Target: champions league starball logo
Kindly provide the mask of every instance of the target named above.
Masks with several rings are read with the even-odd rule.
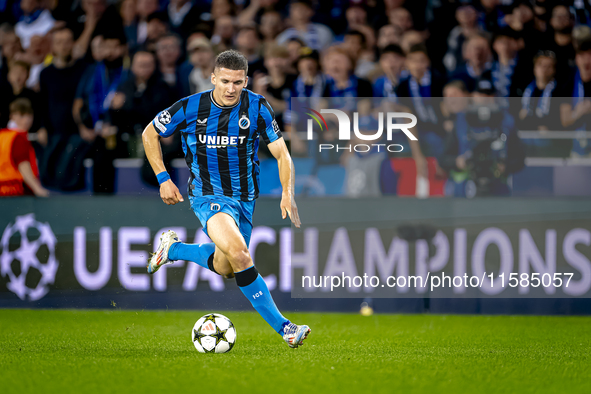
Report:
[[[49,285],[53,284],[59,264],[55,256],[56,238],[48,223],[42,223],[35,220],[34,213],[22,216],[17,216],[15,222],[8,225],[5,229],[1,238],[0,271],[0,277],[8,278],[7,289],[13,292],[22,300],[36,301],[45,296],[49,291]],[[40,259],[39,252],[44,245],[47,249],[49,255]],[[17,238],[20,238],[20,245],[16,249],[10,250]],[[33,288],[31,282],[39,276],[41,277]],[[26,282],[29,276],[29,283]],[[37,275],[34,271],[38,271]]]

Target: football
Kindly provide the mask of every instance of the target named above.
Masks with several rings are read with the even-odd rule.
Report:
[[[231,350],[236,341],[236,330],[232,322],[225,316],[216,313],[212,313],[203,316],[197,320],[192,331],[192,340],[195,347],[200,353],[225,353]]]

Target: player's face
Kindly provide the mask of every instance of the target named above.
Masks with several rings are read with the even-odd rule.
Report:
[[[223,106],[232,106],[239,100],[241,92],[247,86],[248,78],[244,70],[232,70],[224,68],[214,69],[211,77],[211,81],[214,86],[214,98]]]

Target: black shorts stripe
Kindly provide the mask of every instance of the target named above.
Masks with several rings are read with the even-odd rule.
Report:
[[[228,153],[228,147],[221,147],[216,149],[217,151],[218,169],[220,177],[223,193],[224,196],[232,197],[233,193],[229,166]],[[218,118],[218,125],[217,136],[228,136],[228,131],[230,116],[233,110],[234,109],[223,109]]]
[[[209,172],[207,158],[207,151],[206,144],[199,144],[199,135],[206,135],[206,125],[202,125],[198,122],[196,122],[195,134],[197,139],[196,151],[197,157],[197,161],[199,168],[199,175],[202,186],[202,195],[213,195],[213,189]],[[202,120],[209,117],[211,108],[210,94],[201,94],[199,101],[198,115],[197,119]]]
[[[248,141],[248,137],[250,133],[251,125],[246,129],[239,128],[239,136],[244,136],[245,143],[238,145],[239,168],[240,186],[240,199],[243,201],[249,201],[249,179],[250,175],[248,172],[248,162],[249,158],[247,154]],[[239,115],[239,119],[243,114],[249,117],[249,111],[250,103],[249,101],[250,95],[247,93],[243,95]]]

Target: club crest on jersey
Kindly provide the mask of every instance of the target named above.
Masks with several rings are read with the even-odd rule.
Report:
[[[172,118],[170,114],[167,110],[165,110],[159,115],[158,120],[159,120],[161,124],[165,125],[170,123]]]
[[[215,211],[219,211],[220,209],[220,204],[216,203],[211,203],[210,206],[210,210]]]
[[[247,129],[250,125],[250,120],[246,115],[242,115],[242,116],[239,120],[239,127],[242,129]]]

